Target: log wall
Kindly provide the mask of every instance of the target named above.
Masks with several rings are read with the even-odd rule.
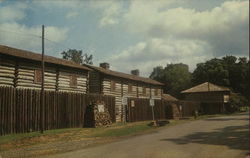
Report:
[[[102,82],[102,94],[105,95],[110,95],[115,97],[115,105],[116,117],[116,121],[121,121],[122,113],[122,92],[121,81],[117,81],[115,85],[115,90],[112,91],[111,88],[111,80],[106,78],[104,78]]]
[[[5,63],[7,64],[0,64],[0,86],[6,85],[9,86],[14,86],[15,70],[15,65],[10,63],[9,64]]]
[[[35,82],[35,70],[40,70],[39,66],[31,63],[18,62],[10,60],[4,60],[2,59],[0,63],[0,86],[8,86],[18,88],[22,88],[37,89],[37,90],[41,89],[41,83]],[[49,68],[47,65],[45,70],[44,77],[44,86],[45,90],[53,91],[76,92],[87,93],[87,87],[88,79],[87,72],[81,72],[72,70],[58,69],[60,68],[50,66]],[[76,86],[71,86],[70,83],[70,78],[72,75],[76,76],[77,84]]]
[[[101,93],[101,84],[100,73],[99,73],[95,71],[90,71],[89,74],[89,92],[92,93]]]
[[[161,88],[157,87],[153,87],[150,85],[146,84],[142,84],[138,85],[139,84],[133,81],[128,81],[123,79],[119,79],[106,76],[100,77],[100,79],[102,81],[101,88],[101,94],[115,96],[116,121],[118,122],[121,121],[125,121],[125,119],[126,113],[125,108],[122,104],[122,100],[123,96],[126,97],[139,98],[144,99],[148,99],[152,97],[152,98],[161,100],[162,91]],[[112,90],[111,87],[111,81],[114,81],[115,83],[115,90]],[[129,85],[133,86],[132,87],[132,91],[130,93],[128,89]],[[146,89],[146,94],[143,94],[143,87],[147,88]],[[157,95],[155,95],[155,90],[159,91]],[[94,82],[97,84],[98,84],[98,82]]]
[[[79,73],[72,73],[61,71],[59,72],[58,83],[58,90],[61,91],[78,92],[87,93],[87,74]],[[70,83],[70,78],[72,74],[75,75],[76,75],[77,81],[77,86],[71,86]]]

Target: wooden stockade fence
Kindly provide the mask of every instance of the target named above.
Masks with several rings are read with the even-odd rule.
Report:
[[[139,98],[141,99],[135,98],[128,98],[128,104],[126,112],[126,118],[128,122],[134,122],[139,121],[152,120],[152,108],[149,104],[149,99],[145,99]],[[165,111],[165,105],[163,101],[164,100],[157,100],[156,98],[154,108],[154,115],[155,119],[164,119],[166,118]],[[133,102],[135,103],[132,103]]]
[[[40,130],[40,90],[24,89],[20,89],[9,87],[0,87],[0,135],[15,133],[22,133]],[[83,127],[84,123],[84,117],[87,105],[90,104],[91,101],[100,99],[104,101],[107,105],[114,105],[114,100],[109,96],[91,95],[93,94],[88,95],[80,93],[48,91],[45,91],[44,116],[44,130],[63,128]],[[115,117],[114,106],[113,108],[110,108],[110,112],[113,120]]]

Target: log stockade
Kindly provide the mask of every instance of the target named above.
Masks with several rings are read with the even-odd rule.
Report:
[[[149,104],[149,99],[143,99],[133,98],[129,98],[128,101],[128,106],[126,107],[127,113],[127,118],[126,118],[128,122],[134,122],[139,121],[152,120],[152,108]],[[155,100],[154,111],[154,115],[156,120],[162,120],[166,118],[166,112],[165,114],[166,108],[166,101],[162,100]]]
[[[84,120],[86,111],[86,107],[96,100],[103,101],[108,108],[111,117],[114,122],[115,118],[115,112],[113,107],[112,109],[112,104],[114,107],[114,97],[110,96],[96,95],[92,94],[88,94],[69,92],[45,91],[44,123],[44,130],[56,129],[63,128],[79,128],[84,127],[84,122],[93,121],[92,119]],[[28,132],[39,131],[40,129],[39,125],[40,121],[40,90],[30,89],[21,89],[10,87],[0,87],[0,135],[3,135],[17,133],[24,133]],[[111,108],[108,107],[110,104]]]

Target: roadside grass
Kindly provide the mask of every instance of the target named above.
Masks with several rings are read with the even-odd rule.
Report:
[[[149,130],[150,129],[154,129],[158,127],[147,126],[151,122],[149,121],[142,121],[144,122],[128,123],[117,123],[112,125],[108,127],[88,128],[77,128],[59,129],[44,131],[43,135],[39,132],[35,132],[19,134],[14,134],[2,136],[0,136],[0,151],[4,151],[23,148],[39,144],[44,144],[63,141],[64,142],[98,139],[109,137],[117,137],[126,136],[130,135],[137,134],[140,132]]]
[[[77,145],[73,146],[75,143],[73,142],[81,142],[92,141],[92,144],[98,144],[98,142],[110,142],[110,141],[123,138],[152,132],[156,132],[161,128],[166,128],[180,124],[188,122],[199,119],[203,119],[212,117],[225,116],[225,114],[221,114],[217,115],[206,115],[200,116],[196,119],[190,117],[180,120],[169,120],[169,123],[162,127],[158,127],[150,126],[151,121],[146,121],[130,123],[115,123],[108,127],[88,128],[71,128],[63,129],[47,130],[42,134],[39,132],[35,132],[20,134],[15,134],[0,136],[0,152],[6,151],[19,150],[25,150],[32,147],[37,146],[53,144],[57,144],[64,143],[72,145],[71,148],[73,150],[77,150]],[[66,150],[58,149],[53,149],[57,152],[66,152]],[[37,149],[31,152],[35,152],[37,153],[43,150]],[[43,155],[44,153],[38,154]],[[55,151],[51,152],[54,153]]]

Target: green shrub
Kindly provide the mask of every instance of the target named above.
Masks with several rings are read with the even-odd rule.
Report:
[[[228,112],[232,112],[241,111],[239,110],[243,108],[241,107],[247,107],[249,105],[249,101],[243,96],[240,94],[234,93],[230,96],[229,105],[229,106],[227,110]]]

